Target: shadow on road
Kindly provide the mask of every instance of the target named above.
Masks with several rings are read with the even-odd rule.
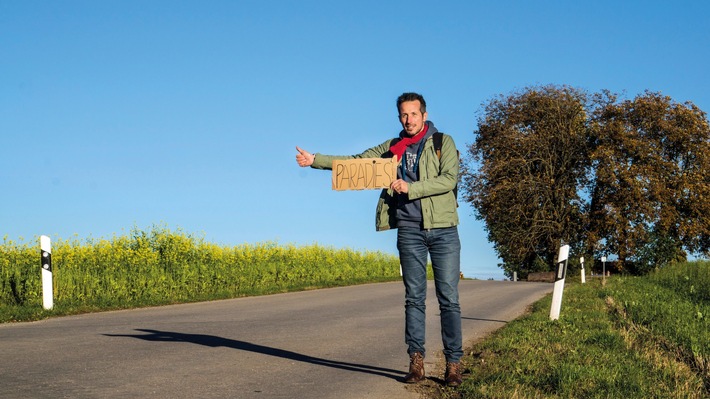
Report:
[[[146,334],[102,334],[111,337],[128,337],[157,342],[183,342],[213,347],[224,347],[283,358],[291,360],[350,371],[372,374],[402,381],[405,372],[373,366],[338,361],[314,357],[290,351],[211,335],[197,334],[192,334],[146,329],[135,329]]]

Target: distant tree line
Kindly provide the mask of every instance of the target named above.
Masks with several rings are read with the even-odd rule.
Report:
[[[516,271],[521,279],[531,272],[552,270],[560,244],[570,244],[573,254],[599,259],[600,255],[617,255],[617,266],[627,272],[641,274],[670,262],[685,260],[688,255],[707,256],[710,250],[710,130],[706,113],[690,102],[679,103],[659,93],[646,91],[630,101],[608,91],[593,94],[574,87],[547,85],[531,87],[486,101],[478,118],[474,142],[468,146],[462,169],[462,197],[474,207],[476,217],[484,222],[488,236],[502,262],[501,267],[509,278]]]

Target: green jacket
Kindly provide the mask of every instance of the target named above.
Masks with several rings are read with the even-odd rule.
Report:
[[[431,136],[426,140],[419,162],[419,180],[409,184],[408,199],[420,199],[424,229],[440,228],[457,226],[459,222],[457,210],[457,202],[453,190],[457,183],[460,165],[456,146],[451,136],[444,134],[442,142],[441,159],[436,155]],[[376,212],[376,230],[381,231],[396,228],[396,213],[397,205],[393,190],[389,189],[383,189],[378,201]],[[332,161],[359,158],[387,158],[393,156],[389,151],[392,139],[379,145],[368,149],[360,154],[347,156],[335,156],[316,153],[312,168],[321,169],[332,169]]]

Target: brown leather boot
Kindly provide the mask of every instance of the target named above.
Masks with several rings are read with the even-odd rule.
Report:
[[[424,358],[422,354],[418,352],[414,352],[410,357],[410,362],[409,373],[405,377],[405,383],[411,384],[419,382],[425,379],[425,375],[424,364],[423,360]]]
[[[462,384],[462,372],[460,363],[455,363],[447,362],[446,366],[445,381],[447,386],[452,387],[456,387]]]

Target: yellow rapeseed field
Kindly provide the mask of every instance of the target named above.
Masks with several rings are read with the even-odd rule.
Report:
[[[376,252],[329,248],[315,244],[306,246],[282,245],[272,242],[226,246],[217,245],[181,231],[155,226],[147,231],[134,229],[129,234],[106,239],[66,240],[54,239],[52,243],[52,257],[55,299],[55,306],[75,309],[119,308],[237,297],[312,288],[399,279],[399,262],[395,255]],[[0,246],[0,307],[41,307],[42,296],[39,240],[28,244],[13,242],[5,238]]]

